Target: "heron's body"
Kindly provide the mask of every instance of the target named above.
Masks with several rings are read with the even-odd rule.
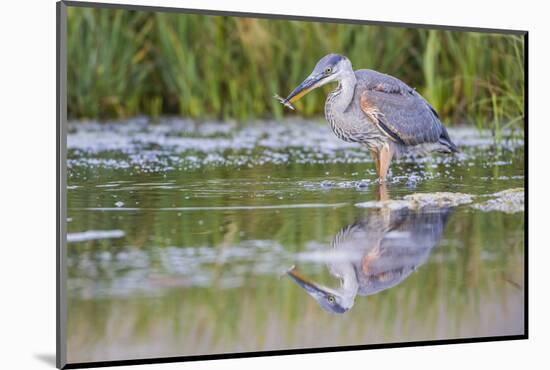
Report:
[[[291,103],[315,88],[330,82],[338,82],[337,88],[328,94],[325,105],[325,116],[336,136],[345,141],[358,143],[367,147],[372,154],[380,181],[384,181],[392,158],[406,153],[423,154],[435,151],[449,153],[457,150],[433,108],[423,97],[405,83],[394,77],[368,69],[353,70],[350,62],[346,57],[336,54],[329,54],[321,59],[310,76],[287,97],[285,103]]]
[[[405,280],[410,274],[427,261],[432,250],[439,242],[451,210],[447,208],[440,209],[430,208],[414,211],[408,209],[388,210],[387,218],[374,211],[365,218],[340,230],[332,243],[332,247],[336,250],[356,251],[359,258],[352,258],[348,261],[353,267],[354,274],[345,274],[346,269],[340,261],[328,265],[331,274],[343,280],[344,287],[346,278],[353,281],[347,285],[357,285],[356,294],[365,296],[375,294],[392,287]]]
[[[331,242],[333,257],[326,262],[330,273],[341,280],[340,288],[328,288],[311,281],[299,273],[295,268],[287,273],[326,310],[332,313],[344,313],[353,306],[357,295],[368,296],[396,286],[402,282],[427,261],[433,248],[438,244],[452,209],[446,208],[441,209],[433,208],[410,210],[405,208],[396,210],[388,209],[372,210],[367,217],[341,229]]]
[[[325,116],[336,136],[345,141],[360,143],[366,145],[370,150],[379,149],[386,141],[386,137],[376,126],[362,110],[360,103],[360,97],[366,83],[371,75],[377,72],[365,70],[360,70],[355,72],[353,78],[348,78],[339,83],[336,89],[330,92],[327,97],[325,105]]]

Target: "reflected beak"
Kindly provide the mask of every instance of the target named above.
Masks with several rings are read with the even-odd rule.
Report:
[[[286,272],[298,285],[317,301],[321,308],[330,313],[337,314],[342,314],[348,311],[353,304],[355,296],[358,293],[355,291],[343,296],[335,290],[313,282],[302,275],[293,267]],[[344,301],[344,307],[342,304]]]
[[[309,92],[317,87],[318,82],[323,79],[324,75],[321,74],[317,75],[311,75],[307,78],[297,87],[291,92],[285,100],[290,103],[294,103],[304,96]]]
[[[288,272],[287,270],[287,275],[289,276],[302,288],[315,299],[319,301],[321,299],[325,297],[329,294],[335,293],[331,289],[315,283],[299,273],[293,266]]]

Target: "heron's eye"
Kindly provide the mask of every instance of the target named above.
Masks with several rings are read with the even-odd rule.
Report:
[[[330,304],[332,304],[336,301],[335,300],[334,296],[331,295],[330,297],[329,295],[327,299]]]
[[[324,74],[328,74],[332,73],[332,68],[330,67],[326,67],[324,71],[326,73]]]

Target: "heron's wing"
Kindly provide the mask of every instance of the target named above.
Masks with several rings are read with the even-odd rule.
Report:
[[[417,268],[427,262],[434,247],[438,245],[441,238],[451,210],[450,208],[438,208],[432,207],[414,211],[410,210],[400,215],[402,219],[396,220],[395,228],[387,232],[381,241],[380,252],[374,259],[363,259],[360,264],[355,267],[359,285],[358,295],[371,295],[400,284]]]
[[[338,248],[343,245],[350,246],[350,244],[357,244],[353,247],[367,249],[373,246],[367,245],[375,242],[379,243],[386,233],[400,228],[403,223],[407,221],[410,211],[406,208],[391,211],[388,218],[383,216],[379,210],[373,210],[364,218],[342,228],[334,237],[331,243],[332,248]]]
[[[363,111],[380,129],[393,140],[402,144],[409,145],[416,145],[426,143],[434,143],[438,141],[443,132],[443,128],[433,108],[420,96],[415,92],[406,92],[387,90],[382,87],[370,90],[365,90],[361,95],[360,104]]]
[[[440,137],[447,139],[446,131],[440,121],[436,112],[426,100],[412,88],[400,80],[392,76],[371,70],[364,69],[356,71],[361,108],[378,127],[383,132],[393,140],[406,145],[413,145],[437,142]]]

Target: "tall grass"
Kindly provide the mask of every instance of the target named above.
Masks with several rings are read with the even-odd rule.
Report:
[[[497,122],[504,128],[523,128],[524,71],[523,58],[523,38],[519,36],[373,26],[335,24],[213,16],[174,14],[120,10],[69,8],[68,49],[69,115],[73,118],[118,118],[141,114],[156,116],[163,114],[175,114],[193,118],[235,119],[243,122],[255,118],[282,117],[286,112],[272,97],[273,93],[286,94],[309,73],[318,59],[329,52],[343,53],[351,59],[355,68],[370,68],[394,75],[419,90],[435,107],[448,124],[470,122],[484,128],[494,128]],[[300,115],[312,117],[323,114],[324,93],[314,93],[300,103]]]
[[[502,130],[519,129],[523,132],[524,118],[524,62],[523,37],[508,35],[489,35],[477,33],[463,33],[430,31],[424,36],[426,47],[421,59],[425,82],[421,92],[438,110],[443,117],[452,122],[465,121],[473,123],[479,128],[490,128],[494,130],[496,138],[500,142]]]

